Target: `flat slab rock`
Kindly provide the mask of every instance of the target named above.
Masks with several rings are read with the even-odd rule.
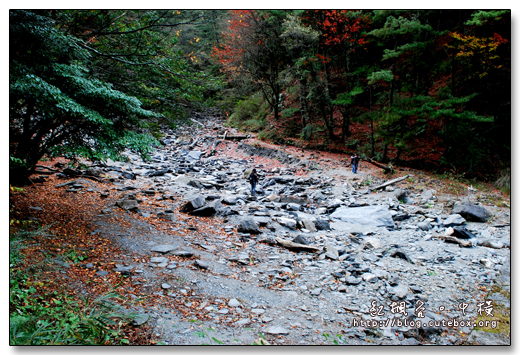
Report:
[[[151,248],[151,251],[160,253],[165,254],[175,250],[179,249],[179,246],[175,245],[158,245]]]
[[[390,212],[387,206],[379,205],[372,205],[374,206],[352,207],[340,207],[334,211],[330,216],[331,219],[349,223],[382,227],[387,227],[394,228],[395,226]]]
[[[289,334],[289,331],[286,329],[282,327],[278,326],[276,326],[269,328],[267,331],[268,334],[278,335],[279,334]]]

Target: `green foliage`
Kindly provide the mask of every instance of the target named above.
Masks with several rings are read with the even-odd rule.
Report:
[[[299,108],[295,107],[289,107],[291,108],[284,109],[281,113],[281,114],[283,118],[288,118],[292,117],[295,113],[299,112]]]
[[[496,180],[495,185],[500,189],[504,191],[508,194],[510,195],[511,185],[511,168],[507,168],[502,170],[500,174],[498,179]]]
[[[117,158],[125,148],[135,149],[145,157],[156,140],[145,132],[139,132],[147,127],[147,120],[159,118],[157,114],[142,108],[139,100],[113,88],[112,85],[92,77],[91,72],[82,62],[90,58],[90,54],[83,48],[77,39],[60,31],[49,18],[27,11],[10,11],[10,34],[13,52],[10,58],[10,154],[19,165],[10,171],[17,176],[26,176],[31,168],[47,153],[62,154],[69,153],[72,157],[81,156],[93,159]]]
[[[479,10],[472,14],[472,19],[465,22],[465,25],[470,26],[483,26],[487,21],[492,20],[500,20],[502,16],[512,13],[510,10],[493,10],[487,11],[483,10]]]
[[[105,345],[112,344],[116,345],[127,343],[121,336],[120,328],[131,322],[136,315],[126,312],[123,308],[116,305],[113,300],[120,299],[120,295],[114,292],[104,295],[93,301],[87,299],[79,301],[56,291],[50,294],[39,293],[37,288],[44,284],[38,280],[39,273],[33,271],[39,269],[36,265],[29,269],[23,269],[23,256],[21,252],[27,240],[50,236],[47,227],[31,231],[23,229],[15,233],[10,233],[9,240],[10,251],[9,256],[9,327],[10,331],[9,340],[10,345]],[[73,258],[81,259],[81,255],[69,254]]]
[[[36,290],[33,286],[27,287],[27,281],[23,278],[11,279],[10,286],[10,306],[14,307],[15,311],[11,313],[9,322],[10,334],[9,341],[11,345],[115,345],[129,343],[120,336],[120,327],[131,322],[135,315],[127,313],[110,300],[121,297],[115,293],[110,293],[90,302],[89,298],[82,303],[75,301],[72,297],[55,293],[47,296],[36,296]]]
[[[265,120],[269,111],[269,106],[263,99],[261,93],[255,93],[247,98],[238,102],[233,113],[229,119],[229,124],[239,129],[257,132],[266,128],[266,122]]]
[[[393,79],[393,75],[390,70],[379,70],[381,71],[376,71],[371,73],[368,77],[368,84],[372,85],[376,83],[381,80],[388,82],[392,81]]]

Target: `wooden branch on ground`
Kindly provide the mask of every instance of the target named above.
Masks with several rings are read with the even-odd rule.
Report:
[[[411,176],[411,174],[403,177],[397,178],[386,182],[382,184],[372,188],[370,188],[371,191],[375,190],[397,183],[406,179]]]
[[[320,252],[321,250],[322,249],[318,247],[301,244],[296,243],[286,240],[283,239],[279,237],[274,238],[277,242],[277,243],[286,248],[292,250],[301,251],[316,252]]]
[[[88,175],[84,174],[86,175],[82,175],[79,177],[86,178],[97,181],[98,182],[104,182],[103,180],[95,176],[91,175]]]
[[[197,143],[199,139],[198,136],[194,141],[194,142],[189,145],[189,148],[190,150],[194,148],[194,147]]]
[[[62,173],[66,175],[85,178],[97,181],[98,182],[103,182],[103,180],[95,176],[87,174],[74,170],[75,169],[66,168],[62,170],[55,169],[40,165],[36,165],[36,168],[44,168],[50,170],[49,172],[40,171],[36,170],[32,173],[35,174],[43,174],[48,175],[46,174]]]
[[[35,168],[41,168],[49,170],[52,172],[61,172],[60,170],[54,169],[46,166],[40,165],[36,165]],[[37,170],[34,171],[39,173],[41,173]]]
[[[206,136],[206,138],[220,139],[227,140],[242,140],[247,139],[251,137],[251,135],[233,135],[229,136],[228,137],[227,132],[223,135],[216,136]]]
[[[219,143],[221,143],[221,140],[215,140],[213,143],[211,148],[208,153],[205,154],[206,157],[213,156],[213,155],[215,152],[216,148]]]
[[[200,125],[201,126],[205,126],[203,124],[196,120],[192,118],[190,118],[190,120]]]
[[[375,161],[370,158],[369,158],[365,161],[367,161],[375,166],[380,168],[384,170],[386,174],[392,172],[393,169],[392,168],[382,164]]]
[[[456,237],[452,236],[439,236],[439,238],[444,239],[445,243],[446,242],[457,244],[463,247],[471,247],[472,245],[473,244],[469,241],[462,240]]]

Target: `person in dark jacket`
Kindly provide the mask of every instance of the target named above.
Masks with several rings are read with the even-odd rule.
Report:
[[[256,169],[253,169],[249,177],[249,181],[251,185],[251,195],[254,196],[256,195],[256,186],[258,182],[258,177]]]
[[[352,171],[353,173],[357,173],[358,163],[359,165],[360,158],[356,152],[352,157],[351,155]]]

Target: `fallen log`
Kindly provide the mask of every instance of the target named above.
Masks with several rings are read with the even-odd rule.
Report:
[[[456,237],[452,236],[439,236],[439,238],[444,239],[445,242],[457,244],[463,247],[472,247],[472,242],[464,240],[462,240]]]
[[[198,142],[199,138],[197,137],[194,141],[194,142],[189,145],[189,148],[190,150],[193,149]]]
[[[97,181],[98,182],[103,182],[103,179],[101,179],[95,176],[88,174],[83,173],[80,171],[68,168],[66,168],[62,170],[55,169],[40,165],[36,165],[36,168],[44,168],[50,170],[49,172],[48,172],[36,170],[31,174],[44,174],[44,175],[57,173],[61,173],[70,176],[77,177],[81,177]]]
[[[383,169],[385,173],[389,173],[393,171],[394,170],[390,167],[382,164],[375,161],[370,158],[368,158],[367,161],[375,166],[380,168]]]
[[[372,188],[370,188],[371,191],[375,190],[397,183],[406,179],[411,176],[413,176],[410,174],[403,177],[400,177],[386,182],[382,184]]]
[[[204,125],[198,121],[192,118],[189,119],[195,123],[199,124],[199,125],[204,127]]]
[[[215,140],[212,145],[212,146],[209,151],[205,155],[206,157],[213,156],[214,152],[215,153],[217,145],[222,142],[220,141],[222,140]]]
[[[321,248],[313,246],[296,243],[286,240],[283,239],[279,237],[274,238],[277,242],[277,243],[286,248],[292,250],[298,251],[319,252],[321,251]]]
[[[46,169],[54,173],[57,172],[61,172],[60,170],[54,169],[46,166],[40,165],[36,165],[35,168],[44,169]],[[39,173],[43,173],[41,171],[37,170],[35,170],[35,172]]]
[[[218,139],[229,140],[242,140],[246,139],[251,138],[251,135],[227,135],[227,131],[226,134],[222,135],[214,136],[206,136],[206,138]]]

